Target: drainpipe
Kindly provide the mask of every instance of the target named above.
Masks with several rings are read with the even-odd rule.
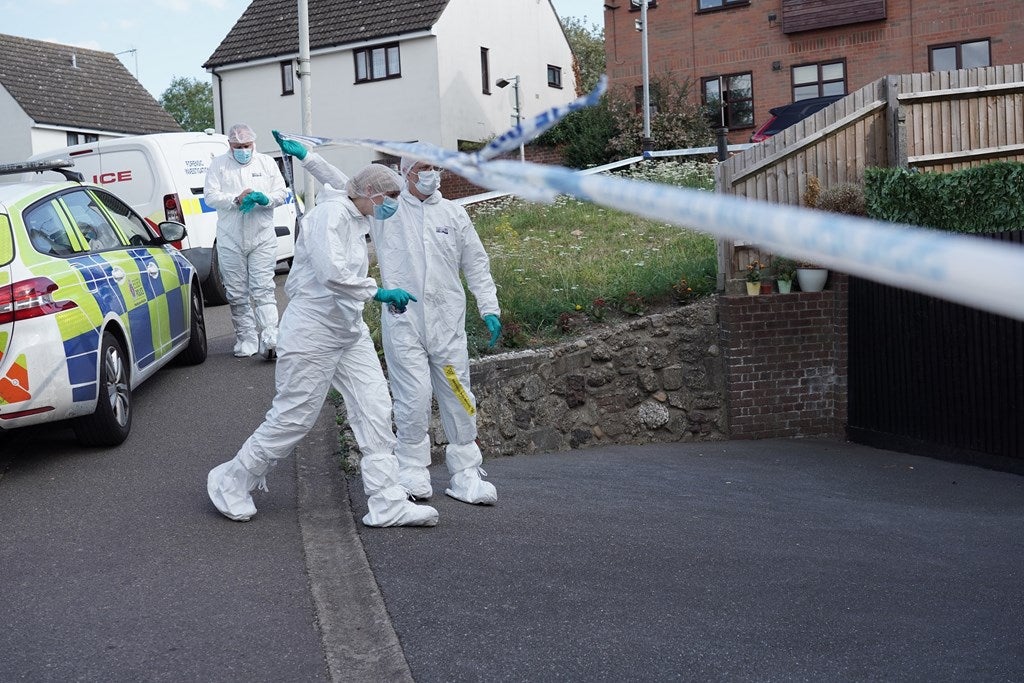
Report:
[[[223,134],[225,130],[223,96],[222,90],[223,84],[223,80],[220,74],[215,70],[211,71],[211,74],[217,79],[218,83],[217,91],[218,95],[218,109],[220,113],[220,132]]]

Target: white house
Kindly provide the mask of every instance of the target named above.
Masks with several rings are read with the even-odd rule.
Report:
[[[514,124],[515,84],[498,87],[497,81],[519,79],[520,112],[524,119],[576,98],[572,51],[550,0],[392,0],[383,3],[360,0],[309,0],[311,63],[312,133],[324,137],[369,137],[400,141],[424,141],[450,149],[488,140]],[[247,123],[257,131],[257,150],[276,155],[280,153],[269,131],[273,129],[296,133],[302,130],[301,96],[298,69],[297,3],[293,0],[254,0],[204,65],[212,75],[216,126],[222,132],[238,121]],[[330,147],[323,155],[348,173],[383,157],[372,150],[350,147]]]
[[[0,164],[22,161],[33,155],[74,144],[108,138],[162,132],[181,132],[181,127],[160,105],[112,53],[0,34],[0,141]]]

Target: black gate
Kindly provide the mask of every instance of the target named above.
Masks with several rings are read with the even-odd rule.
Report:
[[[851,277],[849,287],[849,360],[848,435],[851,440],[873,446],[934,457],[1024,474],[1024,323],[913,292]],[[1014,231],[985,237],[1024,244],[1024,231]],[[1024,298],[1024,283],[1019,294]]]

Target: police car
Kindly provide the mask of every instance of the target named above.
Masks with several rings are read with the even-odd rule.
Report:
[[[128,437],[132,419],[132,390],[174,358],[189,365],[203,363],[207,354],[203,301],[196,270],[174,245],[185,237],[185,226],[174,222],[148,223],[110,191],[82,181],[69,160],[0,165],[0,174],[20,174],[29,171],[58,170],[68,179],[62,182],[34,180],[0,185],[0,431],[50,421],[69,420],[80,443],[91,446],[116,446]]]

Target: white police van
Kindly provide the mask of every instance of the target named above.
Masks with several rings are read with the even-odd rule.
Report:
[[[211,159],[227,152],[230,146],[225,135],[208,132],[157,133],[155,134],[108,139],[71,146],[34,155],[31,160],[69,158],[74,161],[74,170],[83,174],[86,181],[109,188],[155,225],[167,220],[186,224],[188,235],[179,248],[195,267],[202,281],[204,296],[209,304],[226,304],[226,297],[217,266],[215,249],[217,213],[204,200],[205,174]],[[277,262],[290,263],[293,256],[296,227],[296,209],[293,192],[289,191],[287,203],[275,209],[275,227],[278,237]]]

